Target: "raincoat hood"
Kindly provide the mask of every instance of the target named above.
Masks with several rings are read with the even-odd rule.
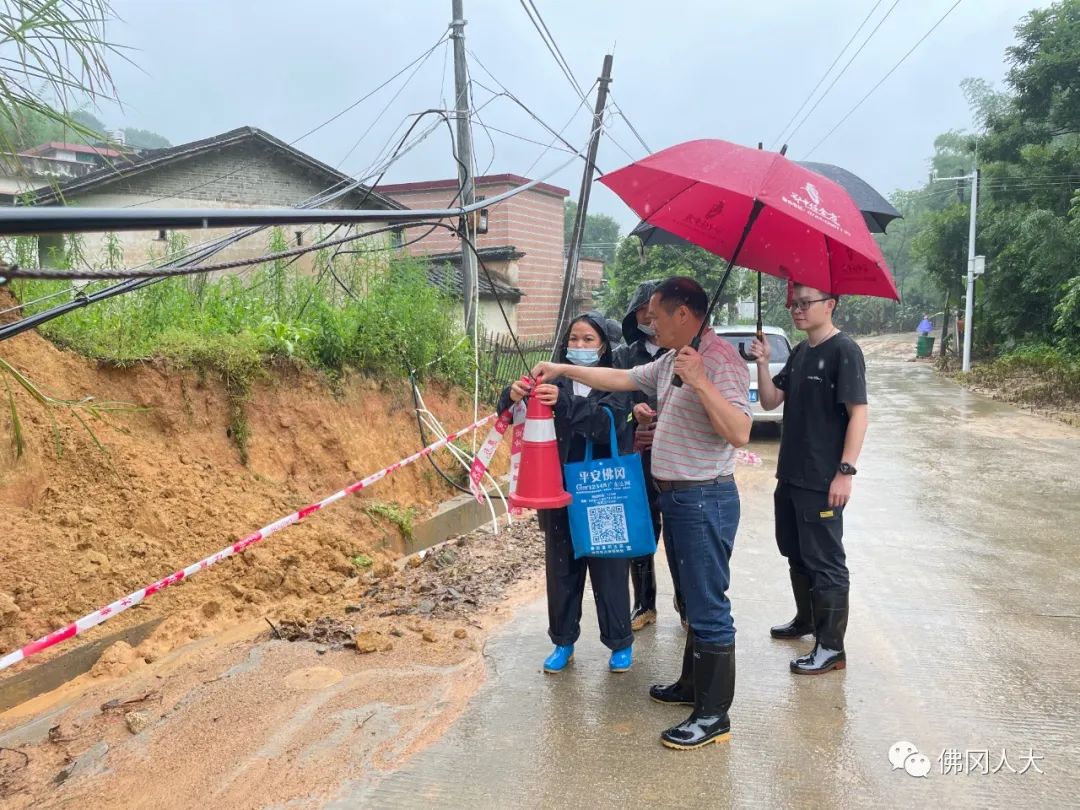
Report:
[[[605,341],[605,347],[601,353],[598,365],[611,367],[612,352],[615,345],[612,334],[608,328],[608,321],[600,312],[592,310],[572,319],[576,321],[581,317],[585,317],[590,324]],[[567,363],[567,352],[570,329],[561,338],[559,346],[559,362]]]
[[[648,280],[640,284],[636,289],[630,301],[625,315],[622,322],[622,328],[623,338],[628,346],[638,340],[647,339],[646,335],[638,328],[636,316],[636,312],[641,306],[646,305],[660,283],[655,280]]]

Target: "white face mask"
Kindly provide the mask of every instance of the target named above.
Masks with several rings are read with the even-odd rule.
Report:
[[[645,335],[648,337],[654,337],[656,333],[655,327],[650,324],[638,324],[637,328]]]
[[[581,366],[595,366],[599,361],[600,357],[600,353],[599,349],[582,348],[567,348],[567,358],[570,363]]]

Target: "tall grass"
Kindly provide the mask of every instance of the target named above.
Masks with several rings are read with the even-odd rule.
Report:
[[[255,381],[273,364],[283,362],[324,372],[334,383],[347,368],[380,379],[403,379],[414,370],[419,379],[434,378],[470,385],[473,367],[472,352],[455,312],[458,306],[446,292],[431,285],[424,263],[404,256],[347,254],[333,260],[325,252],[315,254],[312,271],[282,260],[262,264],[245,273],[211,278],[204,275],[174,278],[76,310],[42,325],[39,330],[53,341],[86,356],[120,366],[157,358],[219,376],[228,392],[231,432],[245,462],[248,433],[245,408]],[[12,284],[26,315],[58,304],[68,295],[69,282],[27,280]],[[25,265],[35,252],[20,239],[3,246],[2,252],[20,257]],[[285,239],[279,228],[271,230],[267,251],[280,249]],[[187,245],[174,238],[167,252],[178,255]],[[76,260],[80,245],[68,244],[66,260]],[[92,292],[110,282],[97,282],[81,291]],[[62,295],[33,303],[56,292]]]
[[[454,314],[455,304],[447,293],[430,285],[423,263],[407,256],[374,259],[360,255],[339,256],[330,268],[330,256],[317,254],[312,272],[283,260],[260,265],[246,273],[209,278],[201,275],[170,279],[72,312],[39,327],[50,340],[90,357],[121,365],[158,357],[202,366],[261,367],[282,358],[336,375],[348,367],[377,378],[402,377],[415,368],[421,376],[434,376],[453,381],[467,381],[471,366],[469,347],[461,342],[462,330]],[[67,282],[26,281],[13,284],[18,299],[28,302],[65,289]],[[271,252],[285,241],[280,229],[272,229],[267,247]],[[53,306],[61,297],[24,307],[24,315]],[[169,253],[180,253],[186,245],[180,240],[169,245]],[[83,290],[88,293],[106,284],[101,281]]]

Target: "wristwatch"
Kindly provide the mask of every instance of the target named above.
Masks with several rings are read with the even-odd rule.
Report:
[[[841,462],[838,469],[839,473],[843,475],[848,475],[853,476],[857,474],[857,469],[852,465],[845,462]]]

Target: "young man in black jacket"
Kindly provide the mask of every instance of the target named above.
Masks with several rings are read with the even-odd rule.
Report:
[[[626,345],[616,349],[613,365],[617,368],[627,369],[650,363],[668,352],[654,341],[655,331],[649,311],[649,300],[660,282],[653,280],[641,282],[632,296],[622,323],[622,332]],[[633,391],[632,396],[633,406],[634,450],[641,453],[654,532],[659,539],[661,531],[661,516],[659,504],[659,495],[650,472],[652,439],[656,424],[656,399],[641,391]],[[636,632],[657,620],[656,599],[657,590],[653,554],[630,560],[630,574],[633,587],[633,603],[631,615],[631,627]],[[665,544],[665,551],[669,556],[669,566],[675,586],[675,605],[685,626],[685,614],[677,582],[676,566],[670,558],[670,551]]]
[[[750,352],[756,358],[760,404],[769,411],[784,403],[783,429],[776,477],[779,481],[774,495],[776,539],[781,554],[787,558],[797,614],[790,622],[770,628],[773,638],[794,639],[811,634],[817,639],[812,652],[791,661],[790,670],[797,674],[819,674],[847,666],[844,645],[848,616],[849,576],[843,544],[843,512],[851,496],[856,467],[869,421],[864,359],[859,345],[833,325],[832,316],[839,298],[811,287],[795,284],[789,306],[795,327],[807,333],[807,339],[796,346],[781,373],[770,377],[768,342],[753,341]]]

